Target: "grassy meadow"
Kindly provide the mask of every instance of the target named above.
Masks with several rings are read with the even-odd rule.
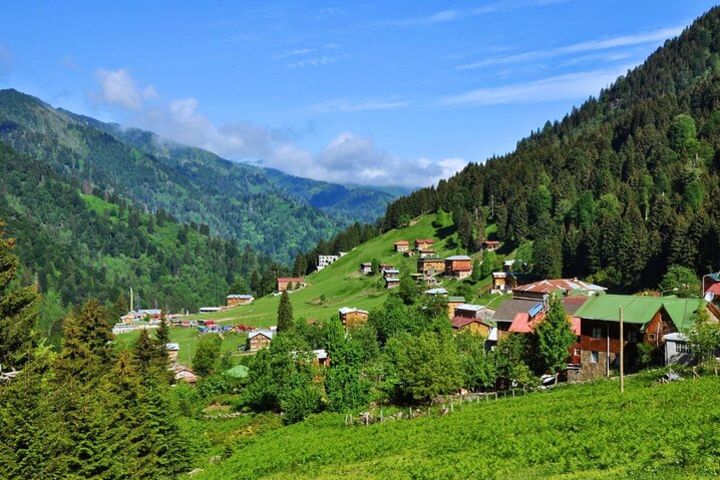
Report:
[[[588,384],[564,386],[548,391],[494,401],[456,405],[454,413],[366,426],[345,426],[343,415],[325,413],[313,416],[301,423],[255,434],[248,430],[249,419],[211,420],[203,427],[216,443],[227,437],[226,459],[205,469],[192,478],[211,480],[232,478],[255,479],[449,479],[484,478],[520,479],[717,478],[720,473],[720,414],[716,405],[720,394],[720,379],[711,377],[662,385],[653,382],[659,374],[650,372],[627,380],[625,395],[620,395],[617,380],[603,380]]]

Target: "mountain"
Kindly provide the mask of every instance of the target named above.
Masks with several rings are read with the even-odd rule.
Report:
[[[162,210],[184,221],[207,225],[213,233],[247,244],[279,261],[287,262],[293,255],[330,236],[356,219],[371,220],[370,216],[381,215],[385,205],[391,198],[383,193],[359,195],[342,203],[330,214],[313,207],[302,195],[296,196],[279,186],[279,176],[256,166],[225,160],[209,152],[161,139],[153,133],[137,129],[127,129],[52,107],[38,99],[13,90],[1,90],[0,95],[0,141],[49,165],[60,176],[77,179],[94,187],[114,192],[152,210]],[[319,182],[320,187],[313,187],[313,181],[305,181],[309,189],[332,190],[333,186]],[[322,207],[330,210],[334,207],[332,201],[325,201]]]
[[[451,212],[463,246],[474,250],[485,237],[485,222],[497,224],[497,238],[513,246],[522,246],[536,274],[544,277],[583,276],[616,290],[632,291],[656,285],[671,265],[686,266],[699,275],[720,269],[720,210],[714,205],[720,194],[720,8],[713,8],[675,39],[668,41],[644,62],[559,121],[551,122],[518,143],[515,152],[466,167],[463,171],[433,187],[421,189],[390,204],[382,223],[382,230],[392,229],[423,213],[441,210]]]

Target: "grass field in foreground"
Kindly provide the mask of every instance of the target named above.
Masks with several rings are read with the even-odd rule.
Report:
[[[319,414],[301,423],[250,436],[234,435],[234,454],[227,460],[192,477],[205,480],[234,478],[253,479],[451,479],[484,478],[518,479],[717,478],[720,473],[720,414],[716,401],[720,396],[720,379],[712,377],[663,385],[652,384],[648,374],[627,380],[625,395],[620,395],[617,381],[604,380],[589,384],[565,386],[552,391],[535,393],[520,397],[456,406],[454,414],[364,426],[345,427],[342,414]]]

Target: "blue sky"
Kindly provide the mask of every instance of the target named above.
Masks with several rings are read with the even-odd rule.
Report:
[[[146,128],[181,142],[203,147],[231,159],[255,162],[302,176],[341,182],[413,186],[430,184],[471,162],[481,162],[490,156],[511,151],[518,140],[549,119],[557,119],[644,58],[713,5],[710,1],[522,0],[493,0],[482,2],[395,1],[391,2],[222,2],[136,1],[114,2],[13,2],[5,6],[3,27],[0,31],[0,88],[11,87],[36,95],[56,106],[121,124]]]

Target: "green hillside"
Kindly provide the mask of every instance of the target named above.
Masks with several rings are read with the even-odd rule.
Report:
[[[382,263],[390,263],[403,272],[416,273],[417,257],[406,257],[393,251],[393,242],[405,239],[412,241],[418,238],[432,238],[436,240],[436,251],[438,255],[445,256],[465,252],[457,246],[457,236],[450,224],[437,228],[432,225],[434,217],[426,215],[418,218],[411,226],[391,230],[354,249],[333,264],[306,277],[308,286],[291,294],[295,318],[323,320],[336,315],[339,308],[346,306],[369,310],[382,304],[389,293],[384,287],[382,276],[364,276],[359,273],[359,264],[377,259]],[[214,314],[197,315],[193,318],[209,319],[258,326],[266,326],[275,325],[279,297],[272,294],[256,300],[253,304]],[[454,280],[442,279],[442,286],[452,292],[460,283]],[[477,294],[481,285],[475,285],[472,291]]]
[[[216,420],[208,423],[205,429],[217,432],[211,438],[233,450],[232,457],[218,465],[208,465],[205,472],[193,477],[205,480],[233,478],[261,479],[446,479],[491,478],[517,479],[716,478],[719,474],[720,419],[717,414],[716,399],[720,393],[720,382],[714,377],[654,386],[647,375],[627,381],[625,396],[620,395],[617,382],[607,380],[518,397],[458,406],[453,414],[364,426],[345,426],[342,414],[321,414],[295,425],[253,435],[246,418],[236,421]]]

